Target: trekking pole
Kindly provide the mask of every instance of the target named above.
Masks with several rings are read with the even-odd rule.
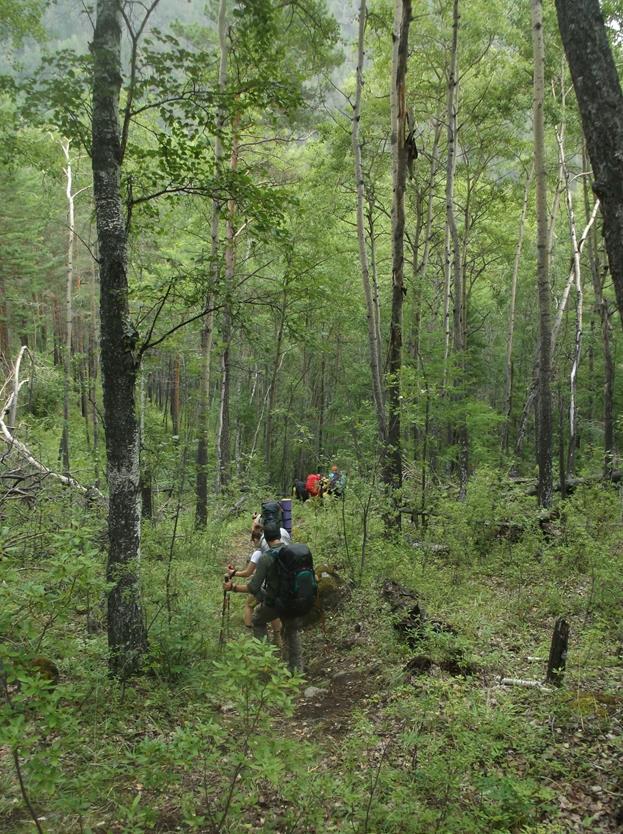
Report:
[[[229,601],[229,592],[225,590],[223,592],[223,598],[220,633],[219,638],[219,651],[221,650],[229,638],[229,614],[230,610]],[[229,581],[230,577],[227,573],[224,578],[224,581]]]

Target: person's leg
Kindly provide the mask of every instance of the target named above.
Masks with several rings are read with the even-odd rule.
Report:
[[[271,621],[271,626],[273,637],[273,641],[275,645],[279,650],[282,655],[283,653],[282,626],[281,619],[276,619]]]
[[[257,603],[256,599],[253,595],[249,594],[246,599],[245,603],[245,607],[243,613],[243,617],[244,625],[248,628],[252,628],[252,619],[253,611]]]
[[[253,611],[252,624],[254,637],[261,640],[267,640],[267,624],[277,617],[277,612],[272,608],[270,608],[263,603],[259,603]]]
[[[293,672],[303,672],[301,645],[297,618],[290,620],[283,620],[283,636],[287,649],[287,656],[288,668]]]

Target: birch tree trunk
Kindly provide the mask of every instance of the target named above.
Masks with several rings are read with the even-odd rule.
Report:
[[[572,269],[576,291],[574,353],[570,374],[569,415],[569,441],[567,463],[567,476],[572,479],[575,474],[575,455],[577,443],[577,378],[581,354],[583,319],[583,292],[581,280],[581,266],[580,259],[581,253],[578,242],[570,179],[565,157],[564,145],[562,134],[557,134],[561,169],[563,173],[570,237],[572,245]]]
[[[94,66],[93,92],[92,161],[100,270],[101,353],[105,435],[108,460],[107,474],[109,491],[107,581],[112,584],[108,594],[108,639],[111,672],[123,677],[139,670],[142,656],[148,646],[139,590],[140,530],[139,463],[139,434],[135,407],[136,355],[137,333],[129,313],[127,270],[127,232],[120,199],[121,141],[118,117],[121,80],[121,10],[116,0],[98,0],[96,24],[92,47]]]
[[[593,189],[600,201],[604,224],[604,238],[619,312],[623,320],[623,97],[617,69],[610,47],[599,0],[555,0],[561,37],[569,66],[581,116],[587,149],[594,175]]]
[[[392,74],[390,93],[393,195],[392,206],[392,299],[388,356],[388,424],[383,471],[383,481],[388,486],[398,490],[402,485],[401,425],[400,416],[400,380],[402,357],[402,312],[404,293],[404,266],[405,192],[407,171],[406,124],[407,117],[406,102],[406,78],[408,51],[408,38],[411,15],[411,0],[395,0],[394,8]],[[400,527],[400,512],[394,521]]]
[[[363,84],[364,41],[367,15],[366,0],[361,0],[359,10],[358,33],[358,44],[355,99],[353,109],[351,138],[353,151],[356,189],[356,211],[360,266],[367,311],[368,341],[371,369],[373,398],[380,441],[384,444],[386,432],[386,423],[382,379],[382,367],[379,331],[374,300],[371,287],[369,262],[365,236],[364,213],[365,187],[360,140],[361,101]],[[375,245],[371,231],[371,246]]]
[[[504,420],[502,436],[502,452],[508,452],[513,393],[513,364],[512,360],[515,320],[515,314],[518,276],[521,259],[525,226],[529,195],[534,170],[532,166],[526,178],[522,207],[519,226],[518,239],[515,254],[511,284],[505,369],[504,406]]]
[[[66,264],[65,305],[65,332],[63,356],[64,383],[63,388],[63,427],[61,445],[63,473],[70,475],[69,428],[69,408],[70,392],[72,385],[72,339],[73,317],[72,301],[74,270],[73,266],[75,241],[75,211],[73,189],[73,175],[70,154],[70,141],[64,138],[61,142],[61,147],[65,160],[66,193],[67,205],[67,241]]]
[[[534,150],[534,160],[536,188],[537,224],[537,279],[539,318],[539,344],[538,408],[537,437],[538,467],[538,500],[541,507],[550,507],[553,492],[552,471],[552,413],[551,390],[551,341],[550,292],[548,276],[548,233],[546,191],[545,147],[544,124],[544,52],[542,0],[532,0],[532,30],[534,65],[534,106],[533,110]]]

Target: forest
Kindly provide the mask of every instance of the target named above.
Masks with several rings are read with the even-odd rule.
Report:
[[[623,831],[623,546],[621,328],[623,317],[623,6],[616,0],[19,0],[0,0],[0,700],[0,831],[9,834],[244,834],[562,834]]]

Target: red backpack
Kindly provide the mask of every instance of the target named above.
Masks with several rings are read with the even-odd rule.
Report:
[[[320,476],[317,474],[309,474],[306,480],[305,486],[310,496],[317,496],[320,492]]]

